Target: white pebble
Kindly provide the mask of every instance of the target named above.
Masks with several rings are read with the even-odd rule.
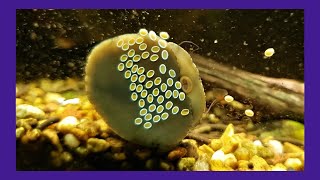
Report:
[[[48,92],[45,96],[44,98],[45,102],[50,103],[60,103],[64,101],[66,99],[63,97],[58,93],[56,93]]]
[[[214,153],[211,158],[211,160],[221,160],[223,163],[225,159],[226,158],[224,152],[221,150],[219,150],[215,152]]]
[[[69,133],[65,135],[64,138],[64,143],[67,147],[72,148],[70,149],[76,148],[80,145],[80,141],[72,134]]]
[[[258,147],[262,147],[263,146],[261,141],[259,140],[255,140],[253,143],[254,145]]]
[[[297,170],[297,171],[302,169],[303,165],[300,159],[296,158],[289,158],[285,161],[284,165],[288,168],[291,168],[295,170]]]
[[[32,117],[37,119],[41,119],[45,118],[45,114],[42,110],[37,107],[31,105],[25,104],[21,104],[16,107],[16,116],[17,118],[21,118]]]
[[[67,116],[58,123],[57,128],[59,130],[66,128],[68,128],[75,127],[78,123],[79,125],[79,122],[77,118],[73,116]]]
[[[80,99],[78,98],[72,98],[74,99],[70,99],[62,101],[61,104],[62,105],[64,106],[70,104],[79,104],[80,103]]]
[[[283,152],[283,146],[280,141],[274,140],[269,140],[267,144],[275,154],[282,154]]]

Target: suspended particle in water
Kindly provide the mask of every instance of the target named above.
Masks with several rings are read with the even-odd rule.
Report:
[[[274,48],[268,48],[267,51],[266,49],[264,53],[265,57],[269,57],[273,56],[273,55],[275,52]]]

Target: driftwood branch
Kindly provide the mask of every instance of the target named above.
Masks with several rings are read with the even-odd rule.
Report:
[[[201,78],[206,82],[214,85],[219,88],[224,88],[231,94],[237,95],[245,99],[250,99],[256,110],[263,112],[267,117],[278,118],[290,118],[302,122],[304,121],[304,83],[295,80],[282,78],[273,78],[267,77],[219,64],[211,59],[195,54],[191,54],[194,62],[199,70]]]

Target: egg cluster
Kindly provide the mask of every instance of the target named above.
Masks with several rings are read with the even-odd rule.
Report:
[[[132,121],[136,125],[140,125],[149,130],[155,123],[168,120],[169,117],[177,115],[184,116],[189,115],[190,111],[188,108],[182,108],[177,105],[179,101],[182,102],[186,100],[186,95],[183,89],[176,70],[169,68],[168,64],[170,60],[167,48],[167,42],[166,39],[170,38],[167,32],[161,32],[158,37],[154,31],[148,31],[145,29],[140,29],[137,37],[126,40],[120,39],[116,42],[117,47],[121,49],[123,53],[119,58],[119,62],[116,67],[119,72],[123,74],[123,78],[127,79],[128,83],[128,90],[130,93],[130,98],[139,108],[139,116]],[[149,62],[154,64],[150,66]]]

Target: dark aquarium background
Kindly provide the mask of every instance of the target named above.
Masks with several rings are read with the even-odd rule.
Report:
[[[171,36],[170,41],[179,44],[188,51],[193,51],[198,54],[209,57],[220,63],[230,65],[248,71],[266,76],[304,80],[304,47],[303,43],[304,25],[304,10],[172,10],[33,10],[29,10],[17,10],[17,60],[17,81],[27,81],[39,78],[59,79],[69,77],[83,77],[86,57],[93,46],[106,39],[126,33],[136,33],[141,28],[153,30],[157,33],[161,31],[167,31]],[[272,58],[264,59],[264,51],[269,48],[275,48],[275,53]]]

